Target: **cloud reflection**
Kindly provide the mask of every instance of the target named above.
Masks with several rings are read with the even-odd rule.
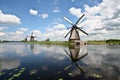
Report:
[[[8,70],[16,68],[20,66],[20,61],[17,59],[3,59],[1,60],[0,61],[0,71],[4,70]]]

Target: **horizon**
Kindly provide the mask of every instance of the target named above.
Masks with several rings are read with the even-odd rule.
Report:
[[[70,29],[66,29],[71,27],[72,26],[63,19],[65,17],[66,17],[72,21],[74,23],[83,15],[81,14],[85,14],[85,15],[78,26],[83,27],[82,31],[83,30],[88,33],[88,36],[84,35],[83,33],[79,32],[81,39],[81,40],[85,41],[90,40],[95,40],[120,39],[120,14],[120,5],[119,7],[120,1],[114,0],[115,1],[103,0],[57,0],[52,0],[48,2],[47,0],[46,1],[42,0],[36,0],[32,1],[26,0],[21,1],[11,0],[13,1],[7,0],[0,0],[0,40],[17,41],[18,41],[24,40],[25,37],[31,35],[31,32],[33,32],[33,35],[37,36],[37,41],[41,41],[45,40],[49,38],[52,41],[68,41],[69,36],[69,34],[67,38],[64,38],[64,37],[69,30]]]

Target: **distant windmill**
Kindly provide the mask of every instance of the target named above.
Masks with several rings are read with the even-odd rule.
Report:
[[[66,21],[72,25],[71,30],[65,35],[65,39],[68,35],[69,34],[70,34],[69,41],[81,40],[80,39],[79,32],[77,31],[80,31],[87,35],[89,35],[87,33],[77,26],[82,18],[83,18],[85,14],[84,13],[74,25],[70,20],[65,17],[64,18]]]
[[[34,38],[38,36],[34,36],[32,31],[30,38],[30,41],[34,41]]]
[[[26,36],[25,39],[26,43],[28,40],[28,36]]]

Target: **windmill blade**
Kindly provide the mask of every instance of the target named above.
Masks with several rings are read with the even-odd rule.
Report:
[[[88,35],[88,33],[87,33],[78,27],[76,25],[76,28],[85,34]]]
[[[79,70],[83,73],[84,73],[84,71],[80,66],[79,64],[75,63],[75,64]]]
[[[63,69],[66,70],[67,70],[73,65],[72,64],[68,65],[68,66]]]
[[[70,58],[70,54],[65,50],[64,51]]]
[[[71,21],[65,17],[64,16],[64,20],[65,20],[72,25],[75,25],[71,22],[73,21]]]
[[[71,31],[71,29],[65,36],[64,38],[68,37],[67,36]]]
[[[83,14],[75,24],[78,24],[80,20],[84,17],[85,14]]]
[[[88,55],[88,53],[85,53],[85,54],[78,58],[79,61],[81,59]]]

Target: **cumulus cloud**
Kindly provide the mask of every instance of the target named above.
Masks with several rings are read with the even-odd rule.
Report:
[[[29,12],[31,15],[38,15],[38,11],[33,9],[30,9]]]
[[[18,40],[19,41],[24,39],[25,37],[25,32],[29,30],[26,28],[21,27],[23,28],[19,28],[15,31],[11,32],[0,32],[0,34],[4,40],[13,40],[17,41]]]
[[[48,14],[47,13],[43,13],[38,16],[42,17],[44,19],[48,17]]]
[[[39,30],[34,30],[32,31],[34,36],[37,36],[37,38],[35,39],[40,40],[45,40],[49,38],[51,40],[65,40],[64,36],[67,32],[66,28],[65,30],[65,25],[60,23],[59,24],[55,24],[49,27],[46,27],[45,29],[45,33],[43,33]]]
[[[78,17],[79,18],[82,14],[81,9],[79,8],[71,7],[69,10],[70,14],[71,14]]]
[[[120,34],[118,31],[120,31],[120,13],[119,15],[120,11],[120,4],[119,6],[120,1],[114,0],[115,1],[111,0],[113,1],[106,0],[102,0],[104,1],[102,2],[97,5],[91,7],[87,5],[84,5],[84,13],[83,11],[82,13],[80,8],[71,7],[69,10],[70,14],[71,14],[79,18],[83,12],[84,14],[85,12],[85,18],[84,22],[83,22],[78,26],[86,26],[84,27],[83,27],[85,31],[89,33],[89,34],[88,38],[90,36],[94,36],[96,39],[96,35],[97,37],[98,35],[102,37],[98,37],[97,40],[98,38],[101,39],[106,38],[106,36],[110,38],[113,38],[114,35],[116,35]]]
[[[14,15],[10,14],[5,14],[1,11],[3,10],[0,10],[0,23],[3,24],[21,24],[21,22],[20,18]]]
[[[0,32],[0,36],[5,36],[6,34],[4,32]]]
[[[17,30],[24,31],[28,31],[28,29],[26,28],[22,28],[24,27],[20,28]]]
[[[33,9],[30,9],[29,12],[32,16],[33,15],[41,17],[44,19],[48,17],[48,15],[49,14],[45,13],[38,14],[38,11]]]

